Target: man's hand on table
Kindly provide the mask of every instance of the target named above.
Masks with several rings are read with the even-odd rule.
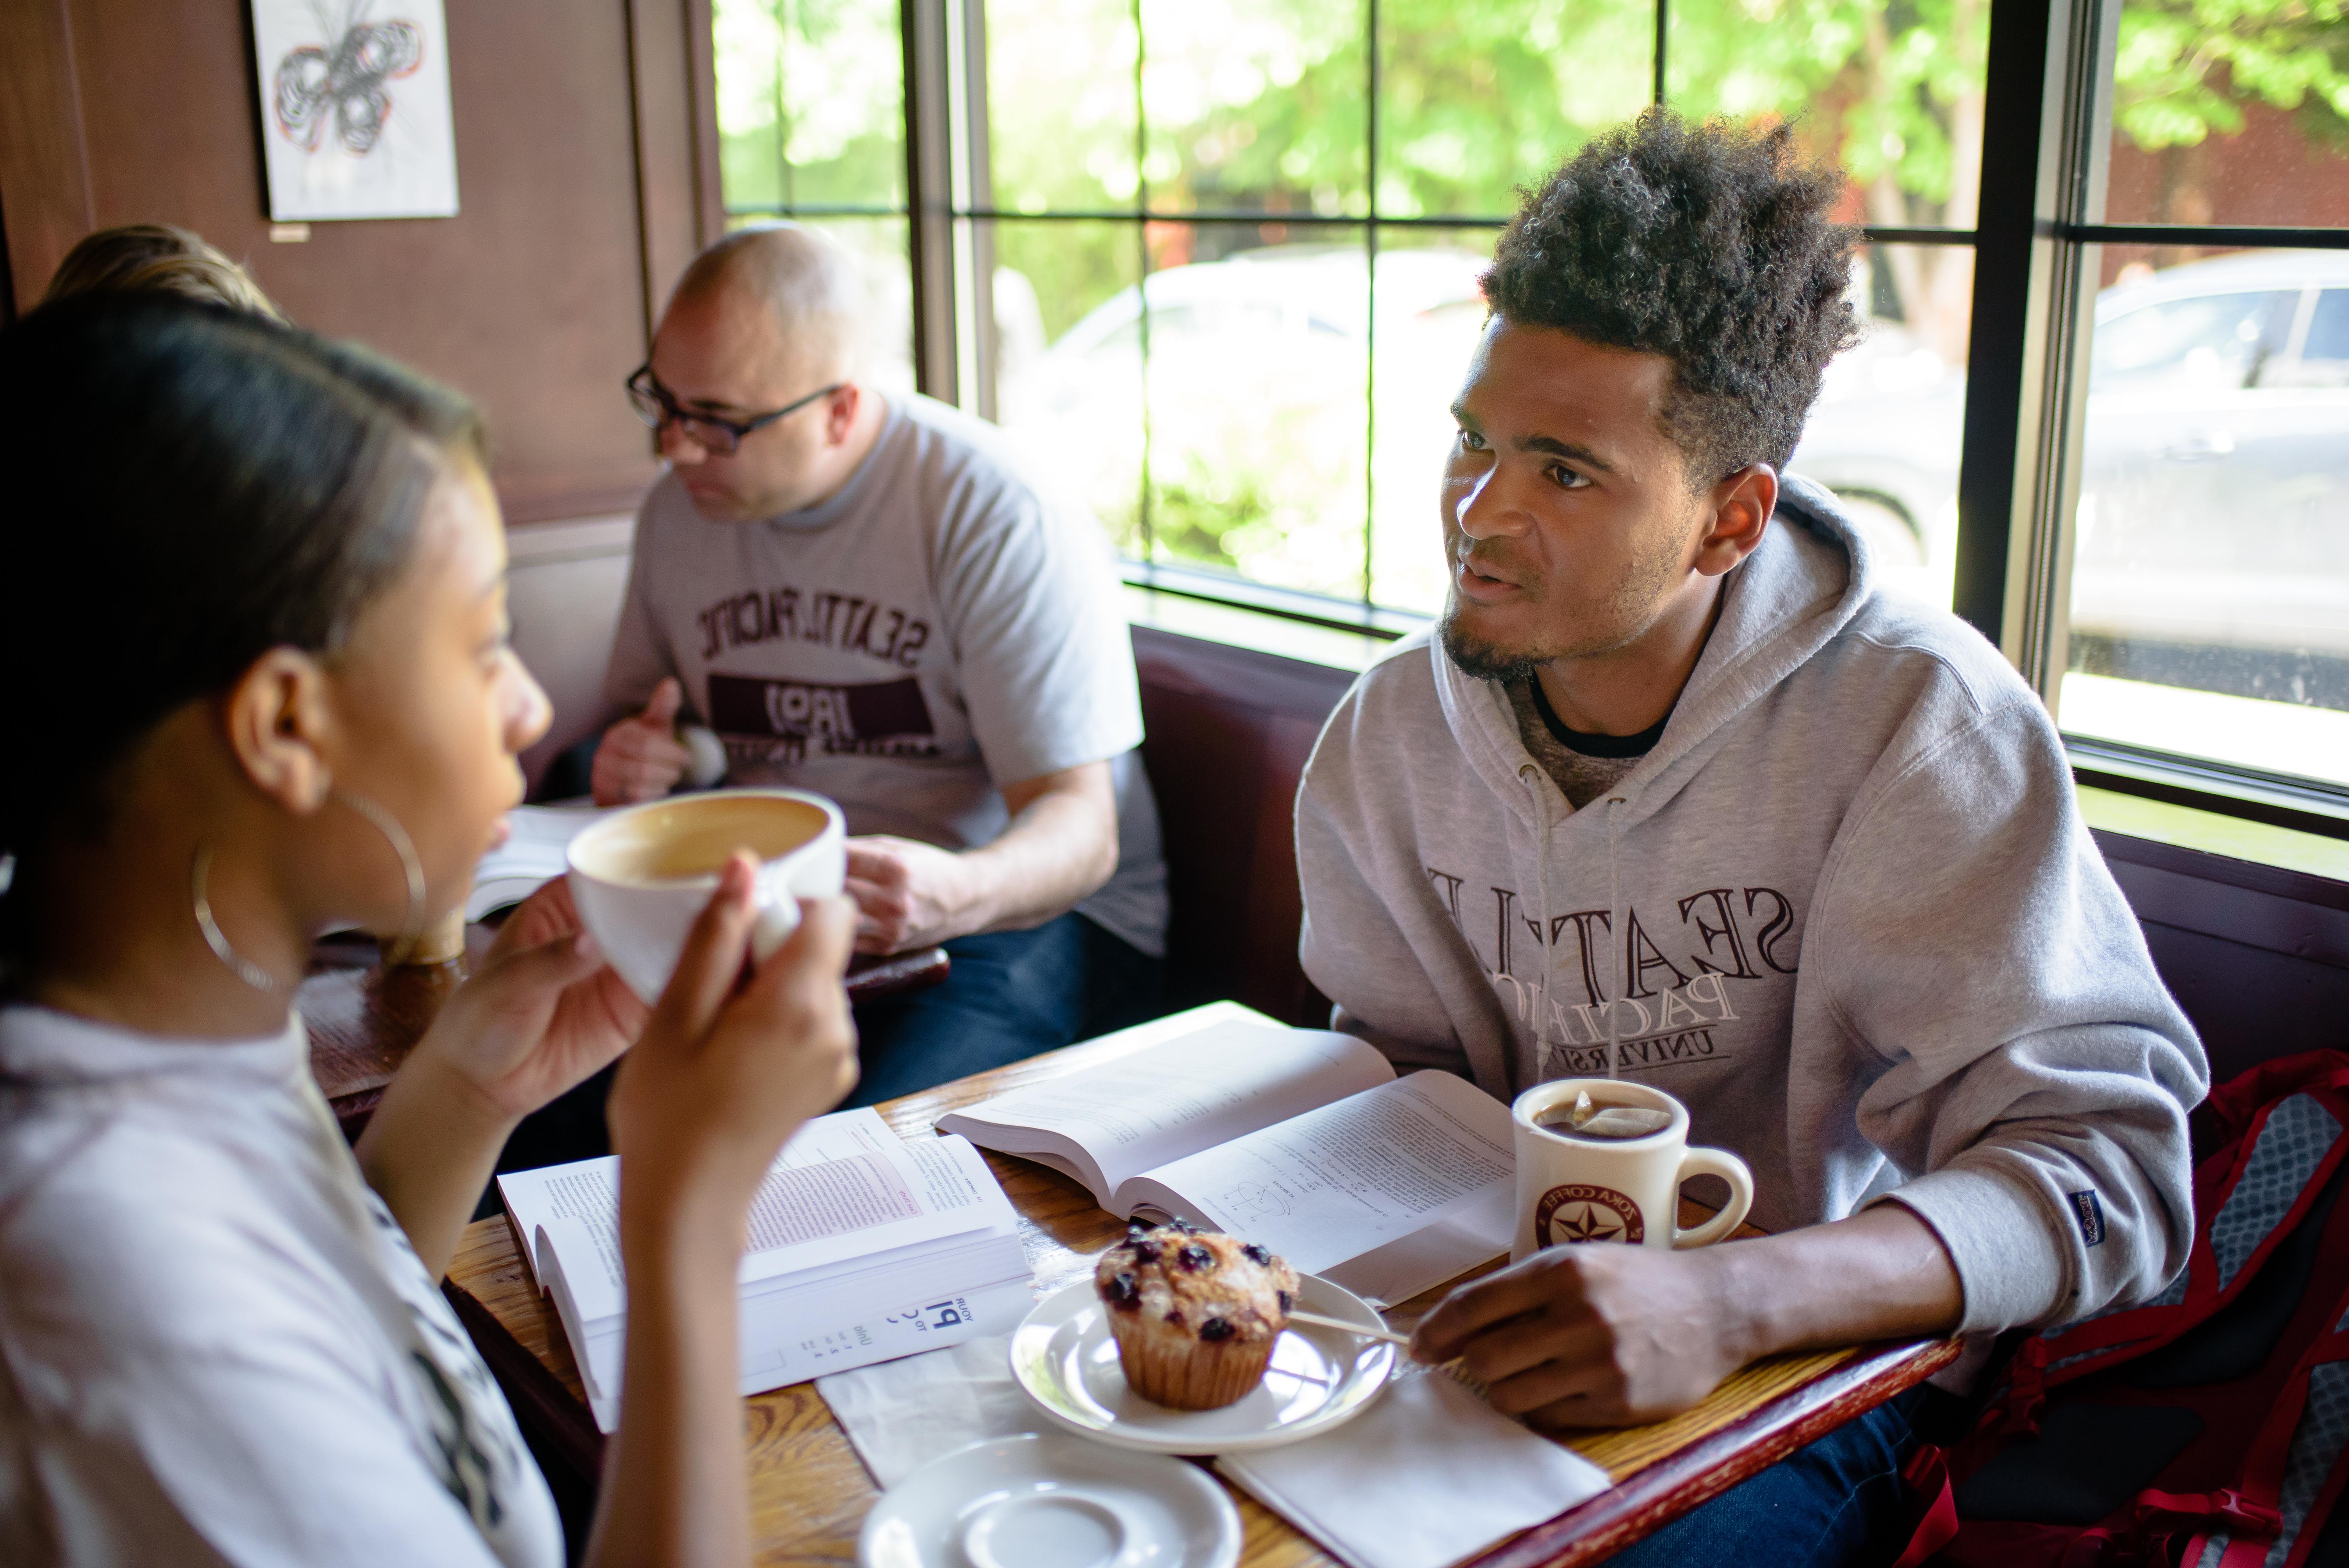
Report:
[[[595,752],[591,773],[591,790],[595,805],[605,807],[632,804],[658,798],[673,790],[689,769],[693,755],[676,735],[676,720],[682,703],[682,687],[675,677],[665,678],[656,688],[641,714],[617,721],[606,730]]]
[[[1620,1425],[1653,1420],[1695,1405],[1743,1362],[1723,1296],[1725,1283],[1704,1250],[1680,1253],[1634,1245],[1596,1243],[1552,1248],[1455,1292],[1417,1326],[1413,1355],[1436,1364],[1459,1356],[1465,1370],[1487,1386],[1492,1408],[1542,1427]]]
[[[1603,1243],[1556,1247],[1460,1288],[1419,1323],[1412,1354],[1428,1364],[1460,1358],[1465,1370],[1487,1385],[1493,1408],[1546,1428],[1628,1425],[1658,1419],[1692,1407],[1746,1362],[1781,1351],[1952,1331],[1964,1305],[1956,1269],[1929,1225],[1898,1203],[1886,1203],[1835,1223],[1685,1252]]]

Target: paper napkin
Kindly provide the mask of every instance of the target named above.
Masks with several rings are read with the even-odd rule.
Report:
[[[1440,1568],[1599,1494],[1610,1485],[1607,1473],[1583,1458],[1497,1413],[1446,1373],[1407,1363],[1368,1411],[1331,1432],[1293,1445],[1222,1457],[1216,1469],[1354,1568]]]
[[[876,1482],[885,1490],[935,1457],[987,1438],[1050,1429],[1013,1383],[1009,1363],[1009,1335],[971,1339],[964,1344],[815,1379],[815,1386]]]

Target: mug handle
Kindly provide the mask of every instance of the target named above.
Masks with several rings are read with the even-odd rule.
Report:
[[[750,944],[753,959],[761,965],[774,954],[795,931],[800,922],[800,901],[786,884],[774,889],[761,889]]]
[[[1681,1185],[1699,1175],[1721,1177],[1730,1187],[1730,1201],[1711,1219],[1690,1230],[1674,1229],[1673,1245],[1676,1250],[1709,1245],[1730,1234],[1744,1222],[1751,1209],[1753,1193],[1750,1171],[1739,1157],[1723,1150],[1692,1147],[1684,1153],[1672,1186],[1676,1202]]]

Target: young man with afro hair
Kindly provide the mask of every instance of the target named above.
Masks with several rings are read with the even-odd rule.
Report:
[[[1841,180],[1802,160],[1787,130],[1695,125],[1658,110],[1594,140],[1526,198],[1484,281],[1492,314],[1461,388],[1440,509],[1452,586],[1443,621],[1361,676],[1321,736],[1297,806],[1307,974],[1335,1003],[1336,1026],[1377,1043],[1400,1067],[1451,1069],[1506,1099],[1551,1078],[1619,1076],[1684,1101],[1695,1141],[1734,1150],[1752,1169],[1760,1239],[1697,1250],[1557,1244],[1454,1293],[1417,1330],[1423,1360],[1463,1357],[1501,1409],[1551,1427],[1643,1421],[1692,1405],[1745,1361],[1786,1349],[1960,1331],[1982,1352],[2001,1329],[2055,1325],[2157,1294],[2184,1265],[2191,1228],[2187,1113],[2207,1088],[2206,1061],[2077,811],[2063,748],[2044,707],[1992,646],[1950,614],[1885,594],[1860,537],[1826,492],[1784,473],[1829,359],[1855,340],[1847,230],[1830,222]],[[1916,1396],[1903,1396],[1649,1538],[1632,1557],[1663,1563],[1891,1561]]]

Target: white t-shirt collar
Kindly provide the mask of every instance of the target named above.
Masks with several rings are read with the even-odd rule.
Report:
[[[241,1079],[273,1087],[307,1067],[307,1031],[299,1014],[290,1011],[285,1027],[269,1036],[228,1039],[140,1034],[45,1006],[18,1003],[0,1008],[0,1074],[20,1082],[59,1087],[169,1074],[191,1074],[220,1081]]]

